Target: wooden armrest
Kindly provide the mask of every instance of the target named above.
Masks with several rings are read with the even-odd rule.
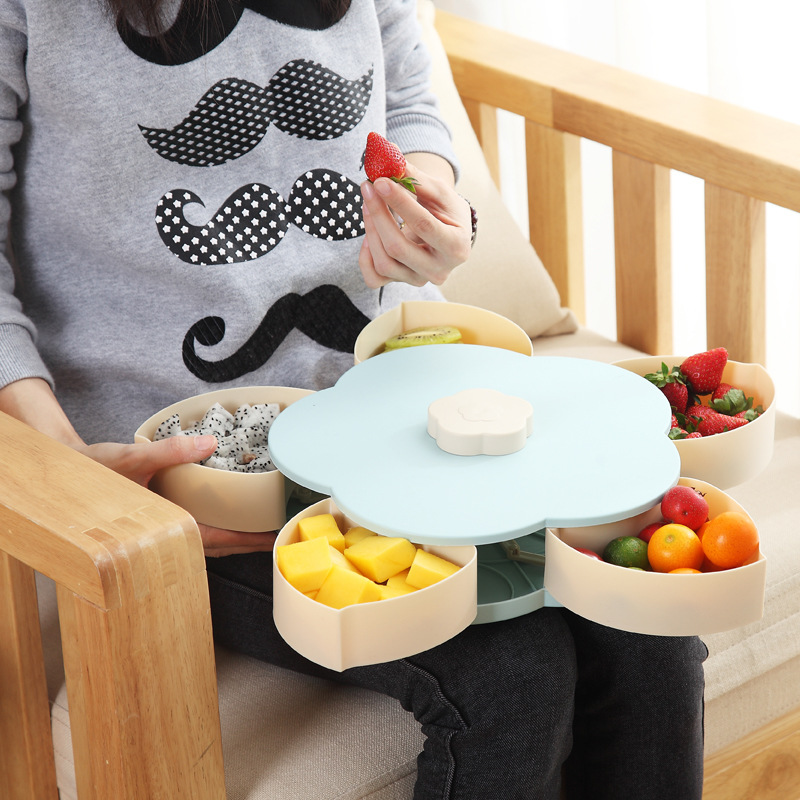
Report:
[[[0,627],[9,656],[0,662],[0,750],[7,765],[14,764],[6,797],[14,800],[55,798],[47,700],[33,575],[36,570],[56,581],[77,782],[80,800],[118,798],[187,797],[219,800],[225,798],[215,670],[205,566],[199,532],[193,519],[180,508],[6,415],[0,413],[0,448],[4,455],[0,471]]]

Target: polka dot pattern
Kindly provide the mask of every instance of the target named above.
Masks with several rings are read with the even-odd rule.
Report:
[[[142,133],[150,146],[164,159],[189,166],[203,167],[223,164],[251,151],[261,141],[269,125],[268,106],[267,98],[262,88],[255,84],[233,78],[227,78],[220,81],[205,93],[197,105],[183,121],[172,130],[140,127]]]
[[[211,87],[187,116],[173,129],[138,126],[148,144],[160,156],[169,161],[195,167],[219,166],[250,152],[262,141],[271,121],[282,132],[300,138],[312,140],[328,140],[340,137],[354,128],[362,119],[370,100],[373,83],[373,69],[357,80],[350,81],[317,63],[306,60],[293,60],[278,70],[265,89],[252,82],[232,77],[221,80]]]
[[[315,237],[332,241],[339,241],[364,235],[364,226],[361,212],[360,189],[358,185],[344,176],[330,170],[316,169],[307,172],[295,182],[288,204],[291,222],[305,232]]]
[[[156,212],[156,225],[162,241],[173,254],[186,263],[201,265],[237,264],[252,261],[269,252],[278,245],[292,224],[313,237],[335,242],[355,238],[364,234],[359,185],[334,170],[316,169],[307,172],[296,181],[287,202],[270,186],[256,183],[241,187],[229,197],[205,225],[193,225],[186,220],[184,208],[193,203],[204,205],[196,193],[180,188],[166,193],[158,202]]]
[[[204,204],[197,195],[187,190],[174,190],[166,193],[159,201],[156,213],[156,223],[161,239],[174,255],[187,263],[207,265],[240,263],[253,260],[273,249],[282,239],[289,227],[286,204],[277,192],[263,184],[251,184],[235,191],[204,226],[190,225],[184,217],[184,206],[194,203]]]
[[[270,82],[267,90],[270,118],[277,127],[284,132],[297,137],[314,140],[325,140],[337,138],[354,128],[364,115],[372,92],[372,69],[359,80],[349,81],[317,63],[304,60],[295,60],[288,63],[278,71]]]

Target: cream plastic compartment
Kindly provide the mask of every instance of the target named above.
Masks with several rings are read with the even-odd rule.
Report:
[[[579,615],[604,625],[632,632],[663,635],[702,635],[730,630],[762,619],[766,570],[766,560],[760,552],[750,563],[739,568],[705,574],[666,574],[626,569],[590,558],[573,548],[582,547],[601,552],[607,543],[617,536],[637,534],[647,524],[661,519],[660,508],[656,508],[621,522],[581,528],[547,530],[544,586],[556,600]],[[678,483],[694,487],[705,494],[711,517],[729,509],[747,513],[742,507],[720,489],[702,481],[682,477]]]
[[[280,529],[286,523],[286,501],[293,485],[277,470],[260,473],[236,473],[194,464],[185,464],[167,468],[157,473],[151,482],[150,488],[186,510],[199,522],[216,527],[251,532]],[[277,403],[282,410],[298,399],[312,393],[308,390],[288,387],[260,386],[227,389],[201,394],[176,403],[156,413],[141,425],[133,437],[136,442],[151,441],[159,424],[175,413],[179,414],[183,428],[202,417],[213,404],[218,402],[231,413],[243,404]]]
[[[773,455],[775,420],[775,388],[771,377],[761,365],[728,361],[722,376],[723,381],[742,388],[748,396],[754,396],[754,406],[762,405],[765,410],[758,418],[739,428],[699,439],[674,440],[681,459],[681,474],[701,479],[721,489],[731,488],[756,476],[767,466]],[[617,362],[617,366],[641,375],[659,371],[663,362],[669,367],[680,364],[685,356],[668,355],[629,359]]]
[[[382,352],[387,339],[410,329],[430,325],[452,325],[460,329],[463,343],[497,347],[532,356],[533,350],[530,337],[515,323],[499,314],[469,305],[434,301],[406,301],[371,321],[358,336],[354,350],[356,364]]]
[[[291,586],[274,563],[274,618],[278,630],[289,645],[303,656],[323,666],[338,671],[357,666],[379,663],[406,657],[436,646],[453,637],[473,621],[477,612],[477,553],[474,546],[439,547],[425,545],[424,549],[460,565],[461,569],[453,575],[434,585],[403,596],[334,609],[309,598]],[[341,513],[332,500],[325,498],[290,519],[277,538],[276,547],[298,541],[298,521],[302,518],[324,513],[332,513],[343,532],[357,524]]]

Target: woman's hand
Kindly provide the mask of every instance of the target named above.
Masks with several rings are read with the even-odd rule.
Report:
[[[147,486],[155,473],[165,467],[181,464],[202,461],[213,453],[217,446],[216,437],[209,435],[201,436],[173,436],[159,441],[132,444],[102,443],[87,445],[82,442],[71,445],[78,451],[118,473],[143,486]]]
[[[418,287],[430,282],[440,286],[453,269],[468,258],[471,246],[471,212],[468,203],[454,189],[450,164],[433,154],[413,154],[407,158],[406,174],[418,182],[416,195],[388,178],[379,178],[373,183],[366,181],[361,186],[363,197],[363,215],[366,233],[359,257],[359,265],[367,285],[372,288],[378,288],[392,281],[401,281]]]
[[[48,384],[41,378],[29,378],[19,380],[0,389],[0,411],[7,413],[143,486],[147,486],[155,473],[164,467],[201,461],[211,455],[217,447],[216,437],[210,435],[194,436],[174,436],[159,441],[130,444],[108,443],[86,444],[74,429]],[[211,527],[199,523],[205,554],[209,556],[220,556],[241,553],[272,550],[277,532],[260,532],[256,533],[229,531]]]
[[[216,449],[217,441],[214,436],[203,435],[199,436],[175,436],[154,442],[131,444],[101,443],[89,445],[74,443],[73,447],[93,459],[145,487],[157,471],[165,467],[204,460]],[[278,532],[245,532],[225,530],[198,523],[206,556],[212,557],[243,553],[272,550]]]

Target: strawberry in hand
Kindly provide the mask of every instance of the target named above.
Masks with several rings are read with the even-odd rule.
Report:
[[[398,147],[376,132],[370,132],[368,136],[364,159],[364,169],[369,180],[373,182],[378,178],[385,177],[395,181],[413,193],[417,193],[415,187],[419,182],[406,175],[406,159]]]

